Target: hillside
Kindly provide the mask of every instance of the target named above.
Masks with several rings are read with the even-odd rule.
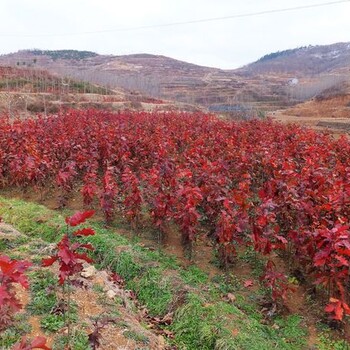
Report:
[[[319,74],[323,74],[331,72],[339,72],[346,68],[349,73],[350,69],[350,43],[336,43],[336,44],[320,46],[311,46],[303,47],[271,53],[264,56],[255,62],[240,69],[239,71],[252,75],[269,73],[269,72],[294,74],[302,76],[310,76]]]
[[[102,55],[87,51],[63,50],[50,51],[46,50],[26,50],[6,55],[0,56],[0,64],[43,68],[51,72],[113,88],[121,87],[125,89],[139,91],[143,94],[157,98],[201,105],[212,111],[221,113],[230,112],[242,115],[288,107],[304,101],[315,96],[324,90],[349,79],[350,43],[339,43],[334,45],[304,47],[268,54],[255,62],[236,70],[225,70],[200,66],[163,56],[146,54],[138,54],[118,56]]]
[[[126,109],[139,110],[188,110],[197,111],[195,107],[179,103],[176,104],[170,101],[165,101],[149,97],[137,92],[128,90],[121,88],[108,88],[104,86],[61,76],[57,74],[52,74],[45,70],[35,68],[30,64],[21,65],[14,67],[4,66],[0,67],[0,112],[9,114],[11,116],[18,116],[27,115],[33,113],[56,113],[63,108],[72,108],[85,109],[89,108],[102,109],[113,111]],[[65,56],[69,55],[65,51]]]
[[[276,109],[290,104],[288,93],[285,88],[288,84],[289,76],[270,75],[266,77],[254,76],[244,76],[240,72],[203,67],[162,56],[143,54],[138,55],[112,56],[96,55],[78,59],[66,58],[66,50],[61,55],[49,54],[44,51],[38,55],[36,51],[22,51],[12,54],[0,56],[0,64],[15,66],[19,64],[38,67],[62,75],[69,76],[75,79],[84,80],[103,85],[112,88],[121,87],[125,89],[139,91],[143,94],[157,98],[204,106],[214,112],[236,112],[240,114],[251,114],[254,109]]]
[[[27,67],[46,70],[52,73],[99,85],[112,90],[139,91],[140,95],[150,96],[155,99],[168,100],[193,105],[199,105],[214,112],[242,117],[254,115],[258,115],[262,112],[287,108],[308,100],[350,79],[350,43],[338,43],[333,45],[304,47],[267,54],[257,61],[235,70],[225,70],[200,66],[159,55],[141,54],[125,55],[121,56],[103,55],[88,51],[62,50],[51,51],[45,50],[25,50],[10,54],[0,56],[0,64],[24,68]]]
[[[290,122],[310,126],[319,130],[327,130],[336,135],[342,134],[350,132],[350,83],[341,83],[325,90],[311,99],[286,109],[277,111],[270,113],[270,116],[280,121],[290,123]]]
[[[312,117],[316,119],[325,118],[348,118],[350,121],[350,84],[343,83],[334,86],[334,87],[325,90],[320,94],[319,94],[312,99],[297,105],[291,108],[284,111],[284,114],[294,114],[295,116]]]
[[[0,91],[12,91],[33,93],[37,92],[44,93],[52,92],[53,93],[91,93],[108,95],[117,94],[127,93],[121,89],[118,91],[114,90],[110,90],[104,87],[81,81],[69,79],[67,78],[52,74],[47,71],[39,69],[35,69],[30,66],[28,68],[25,64],[23,67],[0,66]]]

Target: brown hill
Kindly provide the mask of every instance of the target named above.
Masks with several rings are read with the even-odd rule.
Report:
[[[350,118],[350,86],[348,85],[342,84],[326,90],[312,99],[297,105],[291,108],[285,109],[283,112],[284,115],[292,115],[298,117],[305,117],[317,119],[328,118]]]
[[[271,110],[288,104],[288,95],[283,89],[288,83],[289,77],[271,75],[267,77],[253,76],[246,77],[233,71],[204,67],[161,56],[144,54],[120,56],[110,56],[91,54],[85,54],[79,57],[79,51],[69,56],[67,50],[59,51],[35,51],[21,51],[0,57],[0,63],[14,66],[18,64],[43,68],[52,72],[78,79],[92,82],[112,88],[121,87],[125,89],[139,91],[144,94],[157,98],[204,106],[213,111],[222,112],[236,111],[240,113],[249,113],[260,105]]]
[[[55,113],[64,108],[92,108],[112,110],[130,109],[137,110],[188,110],[195,111],[199,108],[179,103],[174,104],[170,101],[161,100],[146,96],[140,93],[119,88],[108,89],[104,86],[98,85],[84,81],[80,81],[50,73],[44,70],[34,68],[27,65],[17,67],[0,66],[0,113],[6,113],[12,116],[18,116],[27,115],[33,113]]]
[[[321,130],[328,130],[334,134],[350,133],[350,83],[341,83],[325,90],[320,94],[316,96],[312,99],[283,110],[281,110],[270,113],[270,116],[280,121],[288,123],[296,123],[309,126]]]
[[[255,62],[239,69],[240,72],[251,75],[273,73],[284,73],[305,76],[310,76],[329,73],[336,71],[342,71],[346,67],[348,74],[350,70],[350,43],[338,43],[330,45],[323,45],[302,47],[268,54],[264,56]]]
[[[30,50],[0,56],[0,64],[33,66],[43,68],[59,74],[105,86],[111,89],[118,87],[126,89],[139,91],[143,94],[159,99],[171,100],[204,106],[215,112],[223,113],[230,112],[240,114],[251,114],[257,111],[272,110],[288,107],[307,100],[336,85],[350,78],[350,43],[338,43],[333,45],[305,47],[268,54],[256,62],[236,70],[224,70],[200,66],[157,55],[142,54],[118,56],[102,55],[87,51],[63,50],[54,51]]]

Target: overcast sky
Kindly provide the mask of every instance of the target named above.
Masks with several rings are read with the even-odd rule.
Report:
[[[31,48],[91,50],[101,54],[118,54],[143,53],[160,54],[202,65],[224,68],[235,68],[254,61],[267,53],[307,45],[327,44],[350,41],[350,0],[346,2],[322,7],[199,23],[137,29],[137,27],[160,25],[218,17],[231,16],[331,2],[331,0],[177,0],[0,0],[0,54]],[[96,32],[88,34],[82,32]],[[97,33],[106,30],[111,31]]]

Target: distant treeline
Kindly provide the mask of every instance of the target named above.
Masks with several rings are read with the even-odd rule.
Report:
[[[303,46],[294,49],[290,49],[281,51],[278,51],[273,53],[267,54],[262,57],[258,60],[255,62],[263,62],[280,57],[285,56],[287,56],[296,52],[300,50],[307,48],[311,46]]]
[[[79,60],[93,57],[98,56],[98,54],[94,52],[89,51],[67,50],[46,50],[35,49],[27,51],[35,55],[42,56],[48,56],[52,58],[53,60],[62,59],[70,59]]]

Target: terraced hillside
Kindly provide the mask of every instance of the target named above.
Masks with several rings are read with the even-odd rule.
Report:
[[[121,87],[131,90],[135,90],[152,97],[192,104],[198,104],[218,113],[226,112],[241,115],[250,115],[255,114],[259,111],[269,111],[290,106],[306,100],[337,84],[349,79],[349,65],[350,45],[346,43],[339,43],[333,45],[304,47],[273,53],[266,55],[256,62],[238,69],[228,70],[200,66],[163,56],[146,54],[137,54],[120,56],[106,55],[101,55],[91,52],[68,50],[49,51],[37,50],[29,50],[1,56],[0,63],[14,66],[18,64],[40,67],[59,74],[103,85],[112,88]]]

